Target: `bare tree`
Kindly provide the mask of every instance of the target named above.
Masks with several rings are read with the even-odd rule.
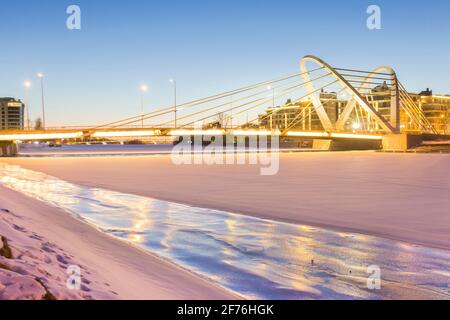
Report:
[[[41,130],[43,129],[43,125],[42,120],[41,118],[37,118],[35,122],[35,130]]]

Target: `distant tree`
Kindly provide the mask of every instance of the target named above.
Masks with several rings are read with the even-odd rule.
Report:
[[[42,120],[41,118],[37,118],[35,122],[35,130],[42,130],[43,128]]]

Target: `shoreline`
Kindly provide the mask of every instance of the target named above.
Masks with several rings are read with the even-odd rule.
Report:
[[[0,279],[7,279],[12,276],[17,282],[9,283],[5,281],[6,289],[0,280],[0,298],[3,292],[16,299],[35,297],[42,291],[38,284],[42,283],[44,288],[58,299],[154,299],[159,300],[176,299],[189,300],[241,299],[244,298],[184,268],[142,249],[107,235],[88,223],[77,219],[68,212],[46,204],[10,189],[0,186],[0,234],[8,239],[8,245],[12,248],[13,260],[0,256]],[[83,279],[80,290],[68,290],[65,286],[67,277],[66,270],[71,265],[80,265]],[[20,293],[16,286],[25,288]],[[34,283],[32,278],[40,281]]]

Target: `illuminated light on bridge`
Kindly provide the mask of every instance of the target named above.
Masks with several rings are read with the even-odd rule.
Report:
[[[334,138],[340,138],[357,139],[376,140],[381,140],[384,138],[381,136],[376,135],[358,134],[340,133],[331,133],[331,137]]]
[[[31,134],[33,133],[16,134],[12,134],[0,135],[0,141],[14,141],[41,140],[70,139],[74,139],[81,138],[84,136],[83,132],[73,132],[71,133],[39,133]]]
[[[186,136],[207,135],[211,135],[209,136],[218,135],[226,135],[229,131],[224,130],[215,129],[213,130],[174,130],[169,133],[170,136]],[[281,135],[281,132],[278,130],[269,131],[271,130],[247,130],[243,129],[241,130],[233,130],[229,132],[231,134],[235,136],[262,136],[277,135]]]
[[[158,135],[161,133],[154,130],[141,130],[139,131],[104,131],[94,132],[91,136],[91,137],[96,138],[104,138],[123,137],[138,137],[153,136]]]
[[[326,132],[304,132],[294,131],[290,131],[286,133],[287,136],[300,137],[318,137],[316,138],[325,137],[330,137],[330,134]]]
[[[267,136],[272,135],[279,135],[282,133],[278,130],[273,131],[265,130],[235,130],[231,132],[233,133],[232,134],[236,136],[259,136],[263,135]]]
[[[355,139],[378,140],[382,140],[382,136],[374,135],[361,134],[343,133],[338,133],[316,132],[304,132],[294,131],[290,131],[286,133],[287,136],[298,137],[324,138],[332,138]]]
[[[168,134],[171,136],[188,136],[205,135],[209,135],[213,136],[217,135],[221,135],[225,134],[225,131],[223,130],[173,130]]]

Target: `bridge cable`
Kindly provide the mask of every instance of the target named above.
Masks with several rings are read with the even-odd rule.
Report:
[[[267,99],[269,101],[275,97],[279,97],[284,95],[290,92],[286,92],[292,89],[296,90],[308,83],[316,81],[326,77],[332,73],[328,73],[326,74],[311,80],[307,82],[303,82],[297,85],[288,88],[283,91],[277,95],[266,98],[261,98],[242,104],[238,106],[234,106],[231,108],[224,110],[220,112],[197,120],[204,120],[220,114],[220,113],[224,113],[230,111],[241,108],[252,103]],[[229,104],[229,102],[216,106],[187,115],[179,119],[185,119],[205,112],[210,111]],[[267,92],[266,90],[250,96],[262,94]],[[197,122],[198,121],[193,121],[181,127]],[[163,125],[168,124],[167,123],[161,124]],[[238,102],[243,99],[239,99]],[[233,114],[236,115],[238,114]]]
[[[315,93],[316,93],[321,90],[338,82],[340,81],[338,80],[336,80],[332,82],[319,88],[314,91],[303,96],[295,100],[296,102],[300,101],[305,98]],[[248,124],[258,119],[259,119],[259,117],[255,119],[246,123],[247,124]],[[250,108],[247,110],[244,110],[237,114],[239,114],[248,111]]]
[[[249,98],[263,94],[269,92],[266,90],[265,90],[246,96],[242,97],[238,99],[223,103],[205,110],[202,110],[196,113],[186,115],[186,116],[176,119],[179,120],[184,119],[197,114],[221,107],[236,103],[237,102],[248,99]],[[290,85],[294,83],[296,83],[300,80],[296,80],[287,84],[277,86],[272,89],[277,89],[285,86],[286,85]],[[164,123],[158,125],[163,126],[168,124],[174,121],[175,120],[171,120]],[[223,111],[230,111],[239,107],[240,106],[235,106],[231,108]],[[300,86],[302,84],[300,84],[296,86]],[[251,103],[250,101],[246,104]]]
[[[273,97],[271,96],[272,97],[262,98],[258,100],[264,100],[264,102],[258,104],[245,109],[233,114],[234,115],[228,115],[222,120],[231,118],[235,116],[243,113],[265,104],[268,102],[272,101]],[[276,97],[280,97],[298,90],[302,85],[301,85],[290,88],[289,88],[280,93],[276,95]],[[200,121],[219,115],[219,114],[225,112],[223,111],[218,113],[199,119],[197,120]],[[246,103],[246,104],[226,110],[224,111],[229,111],[233,109],[240,108],[244,106],[249,104],[250,103]],[[196,122],[198,121],[194,121],[187,124],[185,124],[185,126]],[[210,124],[212,123],[207,123]]]
[[[300,76],[307,73],[311,73],[319,70],[324,69],[324,67],[320,67],[303,73],[297,73],[279,78],[272,80],[266,81],[240,88],[228,91],[214,95],[199,99],[177,105],[159,109],[148,113],[142,114],[113,122],[106,124],[97,126],[91,129],[92,130],[98,129],[104,127],[106,127],[134,119],[137,119],[133,122],[141,121],[142,117],[160,112],[165,112],[169,113],[174,112],[175,108],[182,107],[192,107],[192,106],[220,99],[254,89],[274,83],[280,82],[294,77]]]

